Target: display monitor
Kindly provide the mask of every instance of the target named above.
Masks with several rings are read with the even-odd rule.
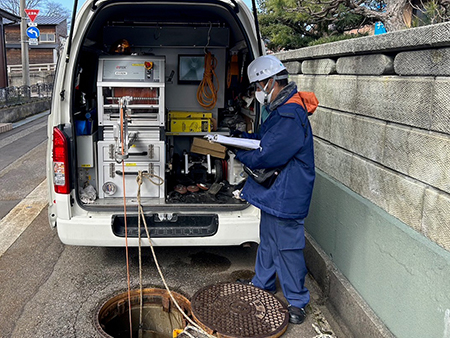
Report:
[[[205,55],[179,55],[178,66],[178,84],[198,84],[202,81],[204,72],[204,63]]]

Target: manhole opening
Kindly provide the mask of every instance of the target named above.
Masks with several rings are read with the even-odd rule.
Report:
[[[171,299],[167,291],[162,289],[152,289],[143,289],[143,315],[142,338],[173,338],[173,330],[186,328],[187,324],[186,320]],[[130,338],[129,310],[128,293],[126,292],[113,297],[105,302],[97,312],[96,321],[96,328],[103,337],[126,338]],[[139,334],[140,302],[140,290],[131,290],[132,336],[137,338]],[[189,300],[183,296],[172,291],[172,294],[182,310],[186,314],[191,318],[191,305]]]

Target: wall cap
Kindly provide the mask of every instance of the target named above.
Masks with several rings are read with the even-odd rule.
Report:
[[[348,55],[397,52],[408,50],[416,50],[426,48],[432,48],[450,46],[450,22],[443,23],[421,27],[402,30],[374,36],[369,36],[340,41],[282,52],[274,54],[282,61],[286,61],[314,59],[329,57],[350,56]]]

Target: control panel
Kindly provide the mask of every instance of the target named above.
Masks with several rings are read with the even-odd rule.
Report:
[[[164,58],[152,56],[151,57],[131,56],[123,56],[119,57],[115,56],[105,56],[100,58],[100,69],[98,81],[101,82],[120,81],[143,82],[152,83],[150,82],[160,83],[164,83]]]
[[[103,56],[99,58],[99,68],[97,80],[97,88],[99,125],[110,126],[115,125],[119,119],[120,115],[120,99],[126,98],[127,102],[127,117],[133,125],[152,126],[162,127],[165,123],[164,117],[165,105],[165,58],[156,56],[129,56],[116,55],[112,56]]]

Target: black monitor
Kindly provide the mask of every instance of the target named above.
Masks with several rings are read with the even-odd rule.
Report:
[[[204,54],[200,55],[179,55],[178,64],[178,84],[198,84],[202,81],[204,72],[204,65],[205,55]]]

